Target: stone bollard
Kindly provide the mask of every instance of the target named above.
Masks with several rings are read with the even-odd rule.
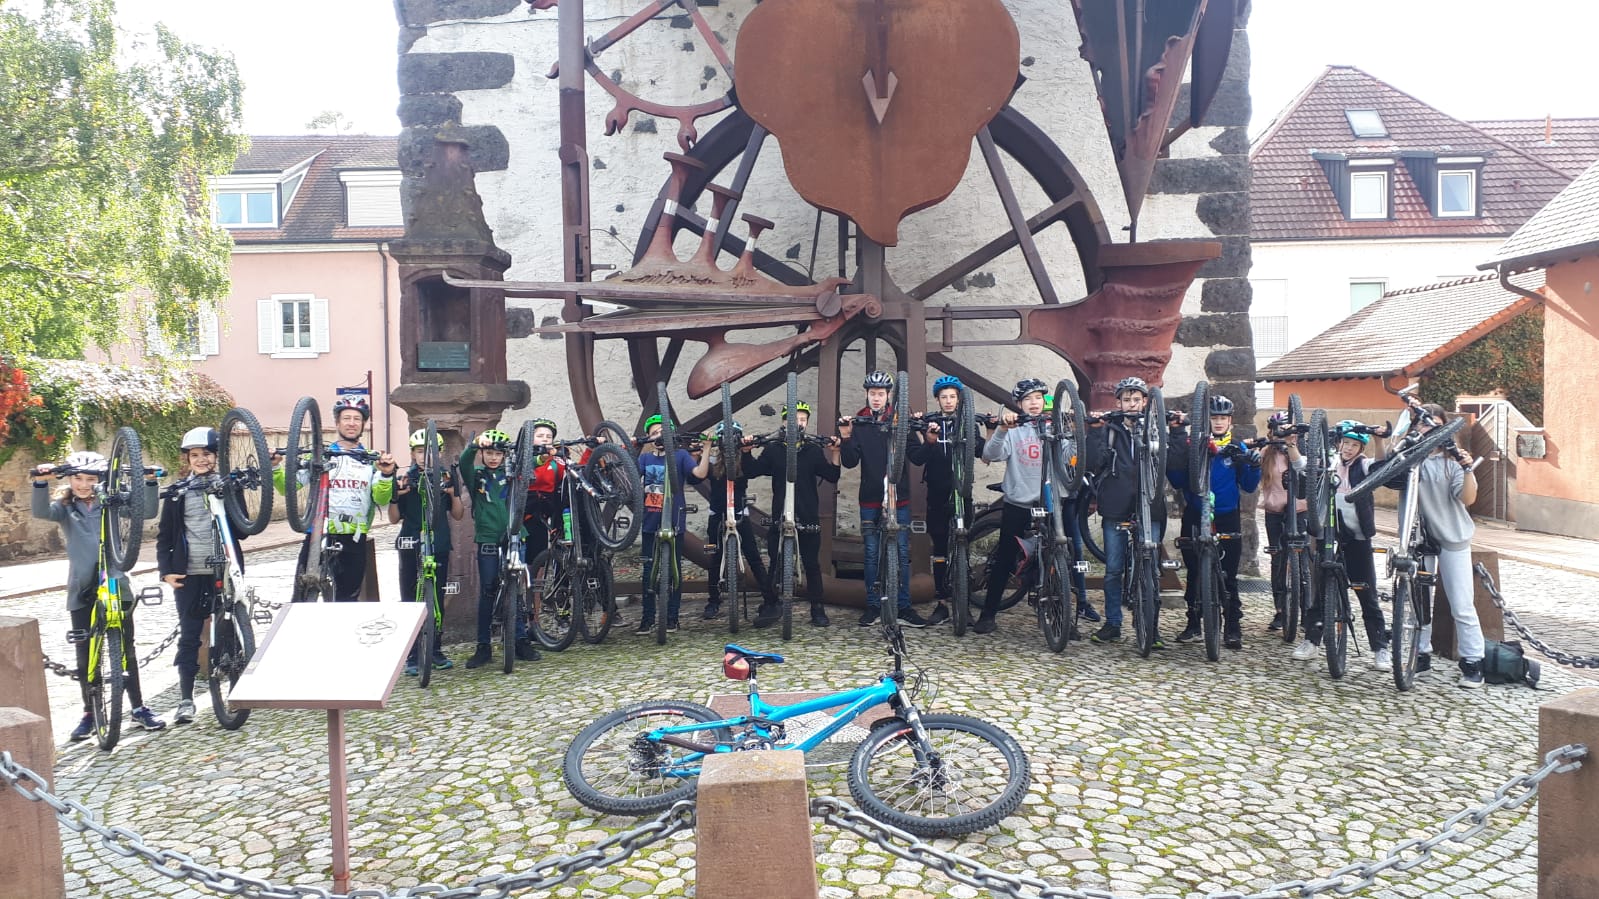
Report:
[[[1571,743],[1586,744],[1590,754],[1575,771],[1552,775],[1540,788],[1538,811],[1538,896],[1542,899],[1592,899],[1599,894],[1599,843],[1593,836],[1594,810],[1599,808],[1599,687],[1585,687],[1541,704],[1539,720],[1539,756]]]
[[[14,790],[0,783],[0,858],[0,890],[4,895],[40,899],[66,899],[60,831],[53,811],[47,804],[26,799]],[[54,750],[49,720],[24,709],[0,706],[0,749],[10,753],[14,762],[52,781]]]
[[[700,899],[737,899],[753,895],[769,899],[816,899],[818,892],[803,752],[791,750],[726,753],[707,757],[698,783],[696,841],[696,896]]]
[[[1473,550],[1471,554],[1474,603],[1484,638],[1498,642],[1504,641],[1504,623],[1502,614],[1476,575],[1475,568],[1478,563],[1485,565],[1497,584],[1499,580],[1499,557],[1498,552],[1486,550]],[[1455,622],[1440,578],[1434,589],[1433,634],[1433,654],[1457,660]]]
[[[0,616],[0,708],[14,707],[26,710],[50,722],[50,711],[42,657],[39,624],[36,619],[11,616]],[[71,666],[76,660],[70,655],[62,659]]]

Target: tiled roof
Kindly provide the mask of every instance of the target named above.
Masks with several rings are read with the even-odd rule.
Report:
[[[1422,237],[1489,237],[1510,234],[1564,187],[1571,176],[1464,122],[1455,119],[1354,67],[1332,65],[1281,114],[1253,146],[1251,157],[1251,237],[1256,240]],[[1358,156],[1395,156],[1407,152],[1486,157],[1481,183],[1482,217],[1439,218],[1432,214],[1404,163],[1394,167],[1393,215],[1392,219],[1351,221],[1343,215],[1321,164],[1311,156],[1313,152]],[[1345,109],[1375,109],[1388,129],[1387,138],[1354,138]]]
[[[1599,118],[1579,118],[1575,119],[1542,119],[1477,121],[1470,124],[1525,153],[1543,161],[1574,177],[1584,171],[1599,158]]]
[[[1544,264],[1554,260],[1543,258],[1557,252],[1581,247],[1590,253],[1599,253],[1599,163],[1597,161],[1511,236],[1489,262],[1478,268],[1486,268],[1506,262],[1512,263],[1512,268],[1525,268]]]
[[[1317,380],[1382,376],[1405,372],[1414,374],[1455,352],[1527,309],[1534,301],[1504,289],[1493,274],[1391,292],[1263,368],[1257,376],[1263,381]],[[1545,283],[1542,270],[1514,276],[1511,283],[1530,290],[1538,289]]]
[[[234,174],[282,172],[312,158],[304,180],[289,207],[284,210],[279,229],[239,229],[232,231],[235,244],[353,241],[367,242],[403,238],[403,226],[349,228],[345,226],[345,194],[339,178],[340,171],[386,169],[397,169],[398,142],[397,137],[312,135],[304,136],[251,136],[250,149],[237,159],[232,170]]]

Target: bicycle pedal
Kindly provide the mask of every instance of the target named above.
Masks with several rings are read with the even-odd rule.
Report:
[[[82,629],[68,630],[67,639],[68,644],[74,644],[86,642],[90,639],[90,631]]]
[[[619,514],[613,517],[613,526],[620,530],[625,531],[631,528],[631,517],[624,514]]]
[[[1181,566],[1180,560],[1170,559],[1162,559],[1159,564],[1162,569],[1167,570],[1178,570]]]
[[[443,592],[447,595],[456,595],[460,593],[460,582],[455,580],[449,580],[443,586]]]
[[[1089,565],[1086,561],[1081,560],[1073,562],[1072,567],[1073,571],[1080,573],[1086,573],[1089,569]]]
[[[397,542],[397,548],[401,550],[413,550],[417,548],[420,542],[418,538],[414,537],[400,537]]]
[[[925,520],[912,520],[910,523],[910,532],[919,534],[927,532],[927,524]]]
[[[140,604],[159,605],[163,600],[163,590],[158,586],[148,586],[140,590],[137,598]]]
[[[1046,518],[1048,514],[1048,510],[1040,507],[1035,507],[1030,510],[1033,520],[1041,520]]]
[[[698,505],[689,504],[685,504],[685,509],[686,513],[692,514],[700,512]]]

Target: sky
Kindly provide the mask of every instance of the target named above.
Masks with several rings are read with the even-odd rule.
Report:
[[[1599,117],[1599,97],[1591,81],[1591,28],[1578,27],[1580,20],[1599,21],[1589,0],[1368,0],[1254,0],[1250,26],[1254,119],[1250,132],[1257,133],[1328,64],[1354,65],[1454,117],[1466,119],[1565,117]],[[282,0],[253,4],[213,0],[117,0],[122,22],[140,30],[159,18],[189,41],[234,53],[246,85],[246,130],[253,134],[304,133],[311,118],[324,111],[340,111],[358,133],[397,134],[395,68],[397,27],[392,0]]]

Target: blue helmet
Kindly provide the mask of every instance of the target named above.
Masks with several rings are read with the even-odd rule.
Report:
[[[961,381],[958,377],[951,375],[943,375],[935,380],[932,387],[932,395],[936,398],[940,391],[947,388],[953,388],[958,391],[962,389],[963,385]]]

